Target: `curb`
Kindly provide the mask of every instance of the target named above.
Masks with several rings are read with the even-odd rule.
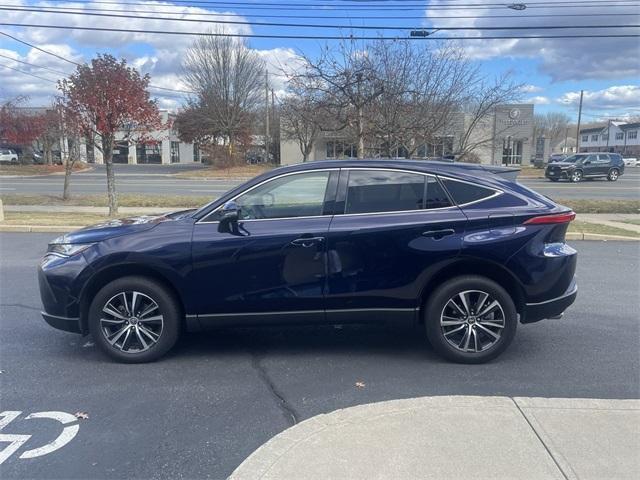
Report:
[[[592,233],[572,232],[567,232],[565,236],[566,240],[587,240],[596,241],[640,241],[640,237],[621,236],[617,235],[597,234]]]
[[[82,226],[44,226],[18,225],[0,225],[0,232],[30,233],[47,233],[51,232],[60,233],[64,233],[80,229],[86,227],[86,225]]]
[[[0,180],[4,179],[19,178],[34,178],[52,176],[58,176],[65,175],[64,171],[60,172],[55,172],[39,174],[23,175],[0,175]],[[94,167],[90,167],[80,170],[76,170],[72,172],[72,175],[79,173],[85,173],[94,170]]]

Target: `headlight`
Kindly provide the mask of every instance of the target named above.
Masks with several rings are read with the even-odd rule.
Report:
[[[94,243],[82,244],[75,244],[55,243],[51,243],[48,247],[47,253],[56,255],[62,257],[69,257],[79,253],[91,246]]]

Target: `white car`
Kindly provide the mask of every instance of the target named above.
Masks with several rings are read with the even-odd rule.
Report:
[[[0,163],[6,163],[17,164],[18,162],[18,155],[13,151],[9,149],[0,149]]]
[[[623,158],[623,159],[625,166],[631,167],[635,167],[638,166],[638,162],[637,158],[629,157],[625,158]]]

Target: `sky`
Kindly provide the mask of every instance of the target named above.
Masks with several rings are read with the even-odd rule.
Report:
[[[580,90],[584,90],[583,122],[601,121],[612,117],[629,118],[640,116],[640,38],[565,38],[489,39],[494,36],[640,34],[640,0],[535,0],[519,3],[521,10],[515,10],[493,0],[273,0],[197,1],[95,0],[65,1],[0,0],[0,31],[73,62],[84,63],[100,52],[124,58],[142,72],[151,75],[152,92],[160,107],[176,111],[185,101],[186,95],[154,87],[183,90],[188,87],[181,82],[182,60],[195,36],[131,32],[112,32],[46,28],[41,25],[92,27],[190,33],[211,31],[221,27],[228,33],[255,35],[340,36],[344,35],[406,37],[412,29],[432,32],[430,38],[457,37],[456,43],[464,48],[470,60],[489,78],[511,72],[515,81],[523,84],[522,101],[535,104],[536,113],[559,111],[576,118]],[[30,106],[47,106],[56,92],[56,80],[74,71],[74,64],[0,34],[0,101],[25,96]],[[281,95],[286,86],[281,72],[296,68],[301,53],[313,57],[326,45],[334,45],[337,40],[270,38],[249,38],[247,43],[266,61],[274,90]],[[495,27],[534,27],[569,26],[581,28],[534,30],[495,29]],[[260,25],[254,23],[310,24],[316,27]],[[126,18],[103,15],[148,16],[156,19]],[[385,30],[360,30],[361,26],[381,27]],[[195,22],[173,21],[169,18],[191,19]],[[9,26],[4,22],[32,26]],[[239,23],[215,24],[216,21]]]

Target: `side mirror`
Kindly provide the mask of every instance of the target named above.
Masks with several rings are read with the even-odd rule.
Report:
[[[231,200],[224,204],[221,210],[222,216],[219,223],[218,227],[218,231],[222,233],[231,233],[234,229],[234,225],[237,230],[237,222],[239,218],[240,214],[240,210],[238,206],[235,201]]]
[[[239,218],[239,208],[235,201],[231,200],[223,204],[222,211],[222,220],[233,221],[237,221]]]

